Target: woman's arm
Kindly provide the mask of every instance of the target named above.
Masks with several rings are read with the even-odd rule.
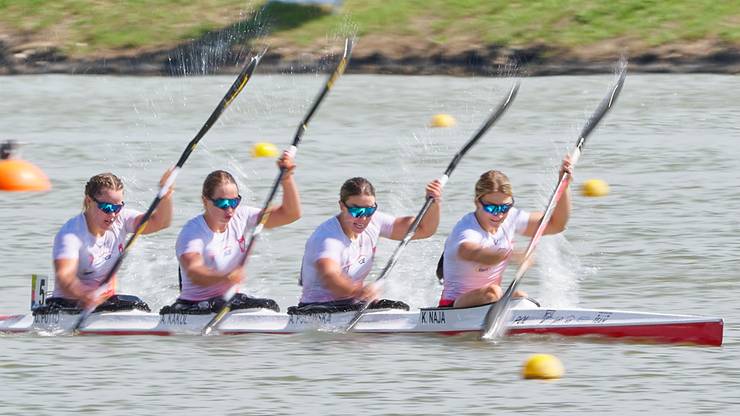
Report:
[[[173,215],[173,208],[172,195],[174,191],[174,185],[169,188],[169,189],[166,195],[161,200],[157,208],[152,214],[142,234],[150,234],[169,227],[171,223]],[[173,168],[169,168],[165,173],[160,180],[159,184],[161,188],[172,173]],[[136,229],[139,226],[144,214],[141,214],[136,220]]]
[[[62,288],[65,293],[73,299],[78,301],[84,308],[92,308],[96,306],[104,300],[104,296],[96,296],[96,289],[85,285],[79,280],[76,274],[79,262],[77,258],[71,259],[63,258],[54,260],[54,264],[56,283]]]
[[[348,298],[371,299],[375,297],[376,293],[375,289],[371,286],[363,287],[362,284],[355,283],[347,276],[342,273],[340,266],[336,261],[326,258],[321,258],[314,263],[319,277],[323,286],[334,294],[337,298]]]
[[[503,250],[499,249],[485,248],[478,244],[468,241],[461,243],[458,247],[458,256],[463,259],[469,261],[482,264],[491,265],[499,263],[507,259],[512,254],[510,249]]]
[[[244,269],[240,264],[234,269],[227,273],[219,272],[210,268],[205,265],[203,258],[201,254],[192,252],[183,254],[179,257],[180,265],[192,282],[199,286],[209,286],[227,281],[233,284],[239,284],[245,277]]]
[[[278,167],[286,169],[281,182],[283,192],[282,203],[271,211],[270,215],[265,225],[266,228],[273,228],[292,223],[299,219],[302,215],[299,194],[293,177],[293,173],[296,166],[289,151],[284,151],[283,155],[278,161]]]
[[[422,219],[412,239],[422,239],[430,237],[436,232],[440,221],[442,186],[438,179],[427,184],[426,191],[426,196],[433,199],[431,206]],[[415,218],[414,216],[398,217],[394,222],[390,239],[401,241],[408,231]]]
[[[562,195],[557,203],[552,216],[544,231],[544,234],[556,234],[565,230],[570,215],[571,207],[571,199],[569,186],[571,180],[564,190]],[[532,212],[530,216],[527,227],[523,234],[530,237],[534,235],[540,222],[544,215],[544,212]],[[569,155],[564,158],[560,170],[559,179],[567,172],[572,178],[573,172],[572,164]]]

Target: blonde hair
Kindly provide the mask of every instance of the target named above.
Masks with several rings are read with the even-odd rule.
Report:
[[[491,170],[483,173],[479,178],[475,186],[475,200],[477,200],[484,195],[496,192],[500,192],[508,196],[513,197],[513,192],[510,180],[504,173],[496,170]]]
[[[232,183],[237,186],[238,191],[238,186],[234,177],[229,173],[225,171],[221,170],[217,170],[212,172],[208,175],[204,181],[202,188],[202,195],[207,198],[212,198],[214,192],[217,187],[224,184]]]
[[[124,186],[120,178],[109,172],[105,172],[91,177],[86,184],[85,189],[85,195],[94,198],[104,189],[109,189],[113,191],[123,190]],[[83,203],[83,208],[86,209],[87,207],[85,203]]]

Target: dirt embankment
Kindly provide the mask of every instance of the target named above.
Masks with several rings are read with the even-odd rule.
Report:
[[[583,74],[612,72],[616,61],[622,54],[628,58],[632,72],[671,73],[709,73],[740,74],[740,47],[706,39],[691,43],[649,47],[617,39],[577,49],[567,49],[538,44],[515,48],[481,44],[475,40],[461,39],[442,44],[412,39],[392,38],[380,35],[370,35],[359,40],[348,73],[480,75],[509,75],[514,71],[521,75]],[[170,48],[154,50],[141,48],[93,54],[83,57],[71,57],[66,55],[53,43],[8,34],[0,32],[0,75],[57,73],[78,74],[173,75],[216,73],[233,73],[236,65],[243,61],[250,48],[258,49],[257,45],[231,45],[225,33],[212,32],[199,39]],[[260,67],[260,71],[279,72],[313,72],[325,65],[326,45],[316,46],[316,54],[306,53],[310,48],[298,48],[275,39],[268,39],[271,48]]]

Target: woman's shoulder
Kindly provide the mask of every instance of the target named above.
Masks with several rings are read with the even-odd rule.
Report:
[[[256,207],[252,206],[242,203],[237,207],[236,212],[237,213],[243,215],[254,215],[259,213],[261,209]]]
[[[124,207],[119,213],[115,220],[116,227],[123,227],[127,224],[132,224],[138,218],[144,214],[143,212],[132,208]]]
[[[311,234],[310,239],[316,239],[331,238],[336,237],[339,233],[343,233],[339,220],[335,217],[337,216],[333,216],[328,218],[318,225]]]
[[[478,229],[481,229],[475,217],[475,212],[468,212],[461,217],[456,223],[453,227],[453,230]]]
[[[124,206],[118,216],[119,218],[124,217],[124,218],[131,217],[136,217],[145,213],[141,211],[134,208],[131,208],[127,206]]]
[[[515,223],[521,221],[528,221],[531,214],[530,212],[523,209],[522,208],[512,207],[507,218],[507,222]]]
[[[317,227],[314,230],[308,238],[306,242],[306,247],[309,248],[313,247],[314,248],[322,247],[326,244],[344,244],[349,243],[349,239],[345,235],[337,218],[333,216],[325,220]]]
[[[187,220],[182,227],[180,231],[179,236],[181,236],[195,232],[203,229],[204,226],[208,227],[207,226],[204,218],[202,213],[194,216]]]
[[[379,224],[386,223],[392,223],[396,220],[397,216],[384,212],[380,211],[376,211],[378,212],[375,212],[371,219],[371,223]]]
[[[87,228],[83,212],[68,219],[60,228],[57,234],[63,234],[68,233],[81,235],[84,230],[85,232]]]

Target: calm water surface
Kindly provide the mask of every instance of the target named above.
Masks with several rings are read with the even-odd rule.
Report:
[[[217,414],[346,414],[419,415],[449,413],[494,414],[735,414],[740,410],[740,339],[737,283],[740,246],[740,105],[737,100],[740,77],[705,75],[630,75],[615,109],[591,138],[576,171],[576,187],[589,178],[600,178],[612,185],[609,197],[588,199],[575,194],[573,214],[566,234],[542,240],[536,267],[525,277],[522,287],[551,307],[576,306],[718,316],[725,318],[725,345],[720,348],[613,343],[579,339],[521,336],[493,345],[471,337],[312,334],[223,337],[68,337],[0,336],[0,414],[172,414],[202,410]],[[0,314],[21,313],[28,309],[30,273],[51,274],[51,242],[58,227],[80,210],[84,184],[91,175],[110,170],[125,178],[127,204],[144,210],[153,198],[158,177],[177,158],[231,83],[231,77],[165,78],[24,76],[0,78],[0,139],[17,139],[23,144],[21,156],[43,168],[52,179],[54,191],[44,194],[0,194]],[[380,209],[399,215],[415,214],[423,203],[423,184],[439,175],[511,84],[507,79],[432,77],[344,76],[313,121],[299,150],[297,178],[304,204],[304,217],[293,225],[264,233],[249,267],[248,293],[276,298],[285,309],[300,295],[296,280],[305,240],[314,228],[337,210],[338,188],[348,176],[366,176],[376,184]],[[441,290],[432,276],[444,239],[456,220],[472,208],[473,185],[479,173],[496,167],[512,178],[518,206],[541,210],[555,183],[557,166],[612,80],[610,76],[526,78],[512,108],[458,167],[445,190],[442,224],[436,237],[410,244],[389,281],[388,294],[418,307],[435,304]],[[200,211],[199,190],[206,173],[223,167],[238,176],[244,197],[254,205],[261,205],[276,173],[273,160],[250,158],[250,146],[263,140],[287,146],[325,76],[257,75],[191,156],[177,182],[175,220],[171,229],[140,239],[121,272],[121,290],[141,296],[157,309],[178,296],[174,242],[181,225]],[[530,354],[543,352],[559,356],[566,368],[565,378],[552,382],[524,381],[519,376],[522,363]],[[434,113],[450,113],[459,120],[456,128],[436,130],[425,127]],[[379,247],[380,268],[396,244],[387,240]]]

